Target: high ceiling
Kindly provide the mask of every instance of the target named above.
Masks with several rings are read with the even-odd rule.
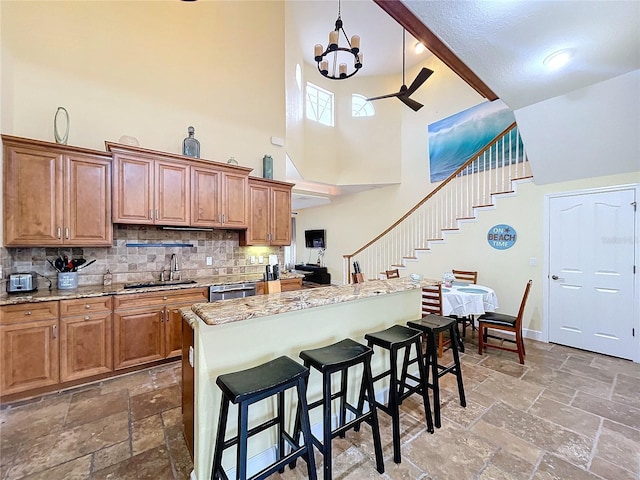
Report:
[[[344,30],[348,36],[359,35],[361,39],[361,49],[364,55],[364,65],[358,76],[375,75],[402,74],[402,27],[371,0],[341,0],[341,15]],[[288,2],[289,11],[293,17],[293,24],[297,31],[299,41],[303,51],[305,63],[315,64],[313,57],[314,44],[322,44],[326,49],[329,32],[333,30],[338,14],[338,0],[296,0]],[[406,37],[407,68],[424,60],[431,54],[427,51],[417,55],[414,48],[417,40],[408,33]],[[346,47],[346,42],[341,34],[340,45]]]
[[[514,110],[606,80],[640,68],[640,4],[639,0],[547,1],[536,0],[520,1],[432,1],[404,0],[404,4],[430,29],[503,100]],[[546,56],[560,49],[571,49],[574,53],[571,61],[563,70],[551,71],[542,63]]]
[[[514,110],[606,80],[640,68],[640,0],[471,0],[459,1],[403,0],[403,4],[490,88]],[[359,34],[366,63],[359,75],[398,74],[402,67],[402,27],[371,0],[341,0],[341,13],[347,35]],[[313,64],[313,47],[317,42],[326,46],[328,34],[337,19],[338,1],[302,0],[289,2],[306,61]],[[546,56],[559,49],[572,49],[573,61],[563,70],[551,72],[542,64]],[[416,40],[407,34],[407,64],[412,65],[426,58],[428,52],[416,57],[413,50]]]

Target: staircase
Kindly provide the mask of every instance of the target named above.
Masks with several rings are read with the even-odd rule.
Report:
[[[515,181],[532,177],[524,146],[516,124],[512,123],[488,145],[480,151],[443,181],[416,205],[390,227],[353,253],[343,256],[343,283],[351,283],[353,262],[358,261],[367,278],[378,278],[379,274],[393,268],[404,267],[405,260],[416,259],[418,251],[428,251],[432,242],[443,242],[445,232],[455,232],[460,230],[462,222],[475,221],[477,210],[492,207],[494,195],[515,194]]]

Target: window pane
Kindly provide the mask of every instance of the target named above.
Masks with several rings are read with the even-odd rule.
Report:
[[[375,109],[372,103],[367,101],[365,97],[361,95],[357,94],[352,94],[352,117],[366,117],[375,115]]]
[[[307,83],[306,108],[306,117],[311,120],[330,126],[334,126],[334,98],[333,93],[316,86],[310,83]]]

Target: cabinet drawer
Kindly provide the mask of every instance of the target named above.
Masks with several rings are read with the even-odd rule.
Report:
[[[176,290],[160,292],[134,294],[130,295],[120,295],[114,297],[114,310],[121,310],[140,307],[144,307],[160,305],[165,305],[177,303],[196,303],[208,301],[208,289],[203,288],[195,289]]]
[[[111,311],[112,305],[112,296],[102,296],[100,297],[95,297],[70,300],[60,300],[60,314],[62,317],[75,315],[79,315],[90,312],[98,312]]]
[[[58,301],[51,302],[40,302],[15,305],[0,306],[0,324],[20,323],[26,321],[31,321],[49,319],[53,318],[57,319],[59,314]]]

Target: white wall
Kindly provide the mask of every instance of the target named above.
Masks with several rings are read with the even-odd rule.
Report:
[[[262,174],[261,158],[267,153],[273,155],[276,178],[284,178],[284,149],[270,145],[270,136],[285,137],[284,55],[270,53],[284,50],[284,2],[107,2],[37,1],[33,2],[1,2],[2,78],[2,132],[53,142],[53,117],[58,106],[64,106],[70,113],[69,144],[103,150],[105,140],[116,141],[124,134],[136,137],[142,147],[180,154],[188,125],[193,125],[201,145],[201,158],[225,162],[232,155],[242,165],[253,167],[257,176]]]
[[[525,145],[537,184],[544,184],[598,176],[632,172],[640,170],[640,69],[627,74],[514,111]]]

